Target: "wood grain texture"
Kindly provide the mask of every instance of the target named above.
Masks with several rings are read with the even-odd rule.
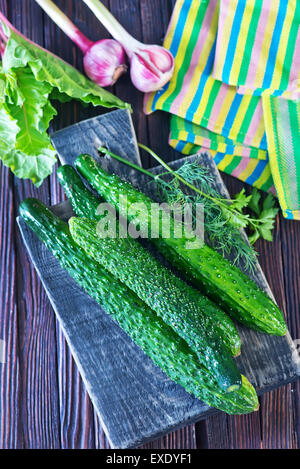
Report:
[[[1,381],[0,418],[0,447],[98,447],[108,447],[99,423],[92,408],[58,324],[50,319],[54,315],[37,276],[26,256],[15,223],[19,202],[23,197],[34,195],[50,205],[62,201],[64,197],[53,174],[38,191],[30,183],[18,180],[0,164],[1,184],[1,216],[0,265],[1,269],[0,332],[7,342],[6,352],[9,359],[5,366],[0,364]],[[245,418],[235,418],[219,415],[171,434],[151,444],[151,447],[164,448],[225,447],[229,448],[264,447],[300,447],[300,435],[299,382],[268,394],[262,399],[259,414]],[[286,312],[293,339],[300,339],[299,316],[299,268],[300,222],[287,222],[278,215],[274,243],[258,243],[261,264],[277,301]],[[40,10],[33,0],[0,0],[0,8],[23,33],[76,66],[82,68],[82,54],[71,42]],[[140,39],[155,43],[162,38],[175,0],[112,0],[104,2],[124,25]],[[129,101],[134,107],[133,119],[139,140],[151,146],[169,161],[178,158],[178,154],[167,146],[169,128],[168,115],[158,112],[145,118],[142,111],[142,95],[132,87],[128,76],[121,79],[114,88],[119,97]],[[58,4],[92,40],[109,36],[96,19],[78,0],[56,0]],[[54,128],[60,128],[99,113],[99,109],[84,108],[74,102],[59,106],[59,118],[55,119]],[[244,186],[234,178],[224,175],[224,180],[233,195]],[[148,156],[142,155],[145,166],[152,166]],[[39,333],[35,340],[35,325],[39,325]],[[48,357],[50,361],[41,361],[41,357]],[[25,282],[21,271],[27,272]],[[39,371],[41,366],[45,366],[43,373]],[[37,417],[38,411],[42,421]]]

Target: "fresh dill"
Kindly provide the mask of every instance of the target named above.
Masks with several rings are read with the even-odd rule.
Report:
[[[183,205],[188,202],[192,208],[193,206],[192,215],[194,219],[195,215],[195,207],[201,203],[204,209],[205,225],[205,234],[211,244],[225,256],[230,257],[234,265],[243,262],[246,269],[253,272],[257,261],[257,252],[242,238],[239,227],[234,224],[229,223],[222,210],[213,200],[196,193],[192,190],[186,191],[184,187],[174,175],[166,182],[162,182],[160,178],[170,174],[168,173],[159,174],[159,178],[156,181],[160,197],[171,205],[176,204]],[[219,194],[213,187],[214,179],[208,169],[200,165],[198,160],[191,162],[186,161],[181,167],[176,170],[176,173],[182,177],[188,182],[207,194],[215,198],[220,198]]]

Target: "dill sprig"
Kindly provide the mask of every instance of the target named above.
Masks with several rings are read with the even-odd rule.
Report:
[[[241,236],[240,229],[236,226],[228,222],[221,208],[211,199],[196,193],[186,192],[176,177],[174,175],[167,183],[161,181],[161,177],[170,174],[168,173],[159,174],[157,181],[158,189],[161,197],[167,201],[170,205],[177,204],[183,205],[188,202],[194,209],[199,203],[204,207],[205,225],[205,233],[211,244],[225,256],[230,257],[233,264],[238,264],[242,262],[247,270],[253,272],[257,261],[257,253]],[[214,198],[220,198],[219,193],[212,187],[214,183],[214,179],[208,169],[200,165],[198,159],[193,162],[186,162],[175,172],[192,185],[197,184],[197,188]],[[195,216],[195,210],[192,211],[193,220]]]
[[[247,197],[243,188],[233,199],[224,198],[212,187],[214,180],[208,169],[201,166],[197,160],[193,162],[186,161],[180,168],[174,170],[149,148],[142,144],[138,144],[140,148],[145,150],[166,169],[166,172],[155,175],[149,171],[111,152],[103,146],[97,150],[139,171],[155,180],[159,194],[169,205],[190,203],[192,208],[192,216],[195,216],[195,207],[199,204],[204,205],[205,225],[205,231],[211,243],[217,249],[224,255],[230,256],[234,264],[242,261],[246,269],[253,271],[257,261],[257,254],[251,245],[260,237],[272,242],[272,232],[278,208],[274,207],[275,199],[273,195],[269,193],[261,207],[260,200],[260,193],[254,188],[253,193]],[[250,231],[249,244],[243,240],[240,231],[244,227]],[[246,207],[250,208],[255,217],[243,212]]]

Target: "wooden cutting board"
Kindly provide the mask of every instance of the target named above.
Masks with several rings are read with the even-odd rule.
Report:
[[[204,418],[218,411],[212,408],[185,392],[183,388],[170,380],[119,327],[94,300],[87,295],[60,266],[58,262],[24,223],[19,219],[19,226],[30,256],[41,279],[65,334],[66,338],[95,408],[100,417],[103,427],[112,447],[117,448],[126,448],[135,447],[179,427]],[[96,147],[105,144],[110,150],[140,165],[140,158],[130,115],[126,110],[118,110],[73,125],[54,134],[52,140],[62,163],[72,164],[75,158],[81,153],[89,153],[99,160],[103,167],[118,174],[151,195],[151,186],[143,175],[113,160],[99,158]],[[284,337],[274,337],[259,333],[238,325],[242,341],[242,353],[236,360],[240,369],[254,385],[259,394],[294,380],[299,376],[299,367],[297,368],[295,348],[289,334]],[[197,156],[200,163],[208,168],[214,177],[214,187],[225,196],[229,196],[210,154],[205,153]],[[66,220],[72,215],[72,210],[68,201],[51,208],[55,213]],[[253,278],[271,297],[272,294],[261,269],[258,264]],[[187,159],[183,158],[171,164],[176,168],[183,164]],[[193,160],[195,155],[187,158]],[[161,171],[156,167],[155,172]]]

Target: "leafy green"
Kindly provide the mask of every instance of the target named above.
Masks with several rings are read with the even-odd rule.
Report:
[[[253,188],[252,195],[250,198],[248,206],[249,209],[253,211],[256,215],[259,215],[260,211],[261,211],[260,208],[259,202],[260,204],[261,195],[257,188]]]
[[[166,201],[171,204],[181,204],[190,203],[193,208],[193,216],[195,216],[197,204],[202,204],[204,208],[205,224],[205,232],[208,238],[215,248],[219,250],[222,254],[234,258],[233,264],[239,263],[241,260],[249,271],[253,271],[256,265],[257,259],[257,253],[249,244],[245,242],[241,236],[240,229],[246,226],[249,215],[242,214],[238,211],[247,206],[251,196],[246,196],[244,188],[232,201],[235,211],[228,211],[226,206],[219,206],[215,203],[215,199],[221,198],[219,194],[213,187],[214,180],[208,169],[201,166],[197,160],[190,162],[186,162],[174,172],[186,181],[212,197],[212,200],[190,190],[186,192],[175,176],[167,181],[161,180],[161,176],[155,179],[159,189],[159,192]]]
[[[97,150],[125,164],[130,166],[155,179],[159,192],[169,203],[178,204],[188,202],[195,206],[200,203],[204,205],[205,215],[205,229],[216,248],[222,251],[223,255],[235,251],[235,262],[242,258],[247,269],[251,270],[255,267],[257,254],[251,246],[260,236],[267,240],[272,242],[272,231],[277,213],[279,209],[275,207],[275,198],[271,193],[267,196],[261,209],[259,203],[261,197],[255,187],[251,195],[247,196],[244,188],[232,199],[223,198],[218,192],[212,189],[213,181],[207,169],[202,167],[197,161],[184,163],[180,168],[175,171],[161,158],[154,151],[139,142],[138,146],[146,151],[168,171],[156,175],[134,164],[102,147]],[[252,233],[248,237],[250,245],[244,242],[240,235],[240,228],[247,228]],[[251,207],[257,215],[255,219],[248,213],[244,213],[243,209]],[[164,175],[173,179],[165,181]]]
[[[50,122],[56,113],[55,108],[51,105],[51,100],[58,100],[64,103],[74,98],[85,104],[91,104],[95,106],[126,108],[131,109],[129,105],[89,80],[70,65],[49,52],[41,48],[10,29],[5,24],[5,30],[9,38],[6,45],[0,73],[0,157],[5,165],[9,166],[16,176],[22,178],[30,178],[37,187],[52,171],[56,161],[55,152],[47,132]]]
[[[251,200],[251,194],[250,196],[246,196],[244,187],[239,193],[234,196],[234,198],[231,202],[231,207],[239,211],[240,211],[248,205],[250,200]]]
[[[261,206],[260,199],[261,201],[261,196],[256,187],[253,191],[252,196],[250,200],[248,208],[254,212],[257,217],[257,223],[253,224],[252,231],[251,235],[249,236],[249,240],[252,244],[260,237],[268,241],[272,241],[273,239],[272,233],[274,226],[276,216],[280,208],[275,207],[275,198],[270,192],[267,196]]]
[[[18,127],[16,122],[8,113],[3,106],[0,106],[0,136],[1,134],[0,143],[0,155],[4,155],[10,152],[14,149],[15,139],[16,141],[16,136],[19,131],[19,127]]]
[[[55,155],[55,151],[45,130],[45,122],[44,111],[48,102],[48,98],[51,87],[47,82],[37,82],[31,72],[27,67],[22,69],[17,69],[15,86],[19,86],[22,91],[23,104],[19,106],[9,102],[3,105],[4,107],[17,126],[19,130],[15,138],[14,146],[8,154],[3,157],[3,162],[10,167],[17,177],[26,178],[30,178],[37,186],[41,183],[45,177],[49,175],[56,160]],[[39,128],[42,122],[42,129]]]
[[[109,92],[100,87],[88,79],[73,67],[49,52],[28,41],[12,31],[6,47],[3,62],[3,69],[5,73],[11,69],[29,66],[38,82],[48,82],[52,87],[57,89],[60,93],[65,94],[74,99],[93,104],[94,106],[130,108],[130,106]],[[58,100],[59,94],[56,95]]]
[[[209,190],[201,190],[188,180],[187,173],[183,176],[174,170],[157,155],[154,151],[142,144],[138,145],[145,150],[166,169],[169,174],[174,176],[177,180],[200,196],[212,202],[221,209],[224,217],[231,225],[240,228],[249,228],[252,233],[249,240],[252,245],[260,236],[269,241],[272,241],[272,231],[277,213],[279,209],[275,208],[275,199],[272,194],[268,194],[261,211],[259,205],[260,195],[257,194],[257,189],[254,189],[254,196],[246,196],[244,189],[232,199],[222,198],[219,194],[213,195],[209,193]],[[258,213],[258,217],[254,218],[249,215],[244,213],[242,210],[250,204],[252,199],[252,206]],[[188,172],[189,178],[191,176]]]

